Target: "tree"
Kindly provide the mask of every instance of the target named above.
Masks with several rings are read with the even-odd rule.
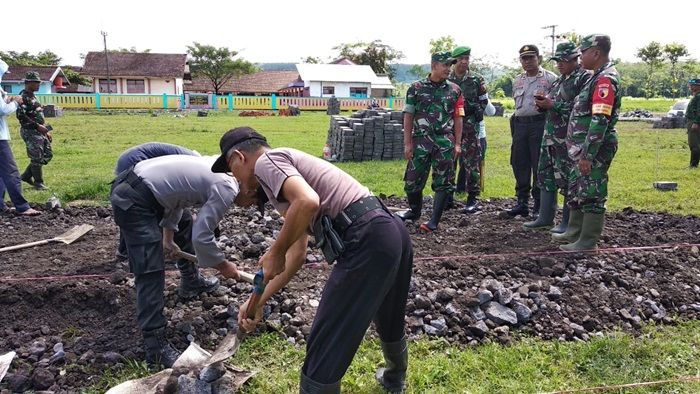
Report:
[[[429,43],[430,47],[430,54],[441,52],[447,52],[447,51],[451,52],[456,46],[455,41],[453,37],[449,35],[443,36],[436,39],[431,39]]]
[[[303,58],[301,59],[302,63],[315,64],[320,64],[324,62],[318,57],[308,56],[305,58]]]
[[[637,55],[648,67],[648,71],[647,82],[645,88],[645,96],[648,98],[656,94],[656,88],[653,83],[654,71],[663,63],[663,53],[661,44],[655,41],[652,41],[644,47],[638,49]]]
[[[63,71],[66,77],[71,84],[82,85],[88,86],[92,84],[92,80],[83,76],[79,73],[67,68],[62,68]]]
[[[557,39],[570,41],[576,45],[578,46],[581,43],[582,37],[581,35],[573,31],[568,31],[570,32],[566,32],[559,34],[557,34],[556,37]]]
[[[40,52],[36,55],[33,55],[26,51],[22,52],[11,51],[5,52],[0,51],[0,58],[4,60],[9,65],[38,66],[48,66],[61,64],[60,63],[62,59],[57,55],[49,50]]]
[[[221,88],[232,78],[239,78],[243,75],[249,74],[259,71],[257,66],[243,59],[233,59],[239,53],[224,47],[219,48],[194,42],[192,46],[187,47],[191,58],[189,62],[191,72],[193,76],[200,76],[208,78],[211,82],[214,89],[215,94],[219,94]]]
[[[415,64],[410,67],[408,73],[413,76],[417,79],[420,79],[426,76],[429,71],[424,67],[424,65]]]
[[[150,53],[150,49],[141,50],[137,50],[136,48],[132,46],[131,48],[120,48],[116,50],[111,50],[108,52],[127,53]]]
[[[382,43],[381,40],[375,40],[369,43],[362,42],[354,43],[344,43],[332,48],[338,50],[341,57],[345,57],[357,64],[365,65],[369,65],[376,74],[387,74],[390,79],[394,79],[395,71],[391,64],[399,60],[404,57],[403,53],[395,49],[388,45]]]
[[[672,43],[664,46],[663,51],[667,58],[671,64],[672,93],[673,97],[677,97],[680,88],[679,83],[678,75],[676,66],[680,58],[690,55],[685,45],[676,43]]]

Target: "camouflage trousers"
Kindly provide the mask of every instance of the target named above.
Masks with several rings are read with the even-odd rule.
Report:
[[[412,159],[408,161],[404,177],[405,184],[404,189],[407,194],[421,192],[424,188],[427,181],[430,170],[432,167],[432,184],[431,186],[433,191],[446,191],[450,193],[454,191],[454,135],[448,133],[447,135],[413,136],[412,140],[413,146],[413,155]]]
[[[572,167],[569,178],[569,206],[575,210],[579,209],[586,213],[604,213],[608,192],[608,171],[614,157],[618,148],[617,134],[614,131],[606,136],[604,141],[592,163],[591,171],[589,175],[582,175],[576,162],[572,163]]]
[[[20,128],[20,132],[21,136],[25,143],[27,150],[27,154],[32,164],[45,165],[49,163],[53,157],[53,153],[50,140],[45,135],[35,129]]]
[[[569,173],[571,169],[571,161],[568,155],[565,143],[559,143],[555,141],[548,145],[546,140],[543,140],[540,151],[537,170],[537,184],[540,188],[550,192],[556,192],[558,188],[564,196],[568,187]]]
[[[482,159],[481,148],[479,141],[478,136],[473,124],[465,124],[463,131],[461,145],[462,152],[459,158],[460,175],[457,187],[457,191],[465,191],[469,193],[478,195],[480,192],[480,163]],[[462,170],[464,173],[464,177],[462,177]]]

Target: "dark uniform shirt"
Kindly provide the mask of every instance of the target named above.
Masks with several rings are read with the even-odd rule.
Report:
[[[472,124],[476,123],[474,118],[477,111],[482,111],[485,109],[488,102],[488,95],[484,78],[481,75],[469,72],[460,77],[456,75],[453,70],[448,79],[460,87],[464,101],[465,113],[465,127],[468,120]]]
[[[689,103],[687,107],[685,115],[686,121],[687,126],[692,126],[693,123],[697,123],[700,124],[700,92],[695,94]]]
[[[427,136],[454,134],[454,115],[464,116],[464,102],[460,88],[455,84],[447,80],[439,82],[433,82],[428,78],[415,82],[408,88],[404,112],[413,114],[413,136]]]

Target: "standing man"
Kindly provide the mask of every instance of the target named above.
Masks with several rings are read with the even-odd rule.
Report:
[[[431,232],[436,230],[449,197],[454,191],[454,162],[461,152],[462,117],[464,116],[464,102],[459,86],[447,80],[451,67],[455,62],[449,51],[431,54],[431,72],[426,79],[414,82],[407,91],[403,123],[404,131],[405,157],[408,162],[404,178],[409,210],[397,214],[403,220],[417,220],[421,217],[423,190],[432,166],[432,189],[435,193],[431,220],[420,225],[420,231]]]
[[[689,168],[697,168],[700,161],[700,82],[700,78],[689,79],[688,85],[693,95],[693,97],[688,105],[685,115],[688,134],[688,143],[691,153]]]
[[[540,189],[540,209],[536,220],[522,224],[525,229],[540,229],[552,227],[557,207],[557,189],[565,198],[562,223],[551,231],[555,233],[563,233],[568,225],[569,211],[567,204],[568,181],[571,164],[567,151],[566,138],[570,115],[575,98],[591,75],[577,63],[580,53],[572,42],[567,41],[559,44],[552,59],[556,61],[556,65],[560,75],[554,83],[549,95],[535,98],[537,107],[546,110],[547,119],[539,157],[537,176],[537,184]]]
[[[602,34],[592,34],[583,38],[580,45],[582,67],[593,71],[592,76],[584,86],[575,100],[569,123],[566,141],[573,168],[570,174],[569,188],[571,197],[569,227],[564,234],[553,234],[553,239],[572,242],[559,248],[563,250],[572,251],[595,250],[604,226],[605,203],[607,198],[608,170],[617,150],[618,144],[615,126],[617,122],[621,105],[620,84],[620,76],[609,58],[611,43],[610,37]]]
[[[467,191],[468,195],[464,213],[473,213],[478,210],[477,199],[480,193],[480,163],[482,158],[478,135],[479,131],[479,124],[483,121],[485,109],[488,103],[488,95],[484,79],[481,75],[474,73],[469,69],[471,48],[467,46],[461,46],[454,49],[451,55],[456,61],[454,68],[449,77],[450,81],[458,85],[462,92],[464,102],[465,114],[463,121],[461,151],[458,161],[460,167],[457,178],[456,193]]]
[[[557,77],[555,74],[540,67],[541,58],[537,47],[533,45],[524,45],[519,50],[521,66],[525,72],[516,77],[513,84],[513,95],[515,103],[515,112],[510,121],[512,140],[510,161],[516,181],[515,190],[518,204],[512,209],[505,211],[505,217],[528,216],[529,212],[528,201],[531,192],[534,200],[533,212],[539,212],[539,190],[535,181],[540,148],[545,124],[545,114],[540,111],[535,103],[535,96],[543,97],[547,94]]]
[[[176,262],[181,274],[179,293],[181,297],[187,299],[216,289],[219,283],[218,278],[204,278],[195,265],[181,257],[180,252],[196,253],[199,265],[218,269],[224,277],[238,278],[235,264],[227,261],[224,254],[215,243],[214,230],[238,195],[239,189],[236,179],[226,174],[215,174],[210,171],[213,158],[178,155],[170,155],[142,161],[132,168],[120,173],[113,183],[110,199],[113,208],[114,218],[126,242],[130,270],[135,277],[137,322],[144,339],[146,358],[149,365],[160,364],[170,368],[180,354],[167,340],[165,334],[166,320],[163,314],[164,302],[164,250],[169,258],[181,258]],[[194,206],[201,207],[195,220],[186,208]]]
[[[34,94],[39,88],[41,81],[37,72],[31,71],[26,73],[25,78],[25,89],[20,92],[22,100],[16,113],[16,115],[20,123],[20,133],[26,144],[27,152],[31,162],[21,176],[22,180],[32,185],[35,189],[40,190],[46,189],[43,177],[43,166],[49,163],[53,156],[51,144],[52,138],[50,130],[45,124],[42,106]]]
[[[41,213],[31,208],[22,194],[19,172],[9,142],[10,138],[10,134],[7,122],[7,117],[16,111],[19,103],[23,100],[20,96],[9,99],[4,91],[0,87],[0,213],[10,212],[10,208],[6,207],[4,201],[5,192],[7,191],[17,214],[28,216],[35,216]],[[0,81],[9,68],[5,62],[0,59]]]
[[[408,363],[408,351],[405,336],[405,311],[412,270],[413,251],[410,238],[404,224],[362,185],[349,175],[328,162],[291,148],[270,149],[265,138],[250,127],[239,127],[226,132],[220,140],[221,156],[210,169],[215,172],[232,172],[241,183],[242,194],[251,195],[260,188],[275,208],[286,217],[276,241],[260,259],[267,285],[258,303],[251,310],[256,312],[254,319],[248,319],[247,310],[252,298],[239,308],[239,323],[242,330],[251,331],[262,317],[262,309],[265,302],[290,281],[305,261],[309,233],[315,233],[317,244],[322,245],[327,262],[331,264],[337,260],[327,280],[308,339],[305,359],[300,378],[300,393],[340,393],[341,381],[372,320],[380,338],[386,366],[378,371],[376,377],[382,386],[392,392],[403,391]]]

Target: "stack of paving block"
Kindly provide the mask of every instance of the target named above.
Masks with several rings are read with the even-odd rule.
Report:
[[[331,152],[331,161],[355,161],[388,160],[402,159],[404,150],[403,139],[402,112],[369,109],[353,113],[350,117],[336,116],[331,116],[327,142]]]
[[[327,108],[327,114],[330,115],[338,115],[340,112],[340,104],[339,100],[335,97],[334,96],[328,99]]]

